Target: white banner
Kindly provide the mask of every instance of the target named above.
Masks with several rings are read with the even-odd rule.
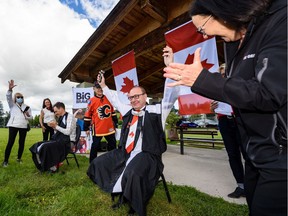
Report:
[[[87,104],[89,99],[93,97],[94,95],[93,87],[88,87],[90,88],[72,88],[73,100],[73,109],[86,108],[87,108]]]
[[[219,102],[218,101],[218,106],[215,110],[215,113],[217,113],[225,115],[232,115],[233,113],[232,107],[228,104],[227,103]]]

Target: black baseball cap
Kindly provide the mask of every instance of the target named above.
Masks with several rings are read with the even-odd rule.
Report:
[[[97,88],[101,88],[101,87],[97,81],[94,82],[94,87]]]

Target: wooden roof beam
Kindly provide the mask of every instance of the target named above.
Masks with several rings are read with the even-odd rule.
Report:
[[[178,26],[183,23],[188,21],[190,19],[189,15],[186,13],[181,15],[172,21],[171,23],[167,23],[166,25],[159,28],[151,32],[145,36],[137,40],[131,44],[122,49],[121,49],[114,53],[108,56],[106,56],[101,60],[100,60],[98,65],[97,63],[93,69],[91,69],[90,74],[96,73],[101,70],[106,70],[104,71],[111,69],[111,62],[117,58],[134,49],[135,55],[138,56],[148,51],[146,50],[151,50],[153,47],[161,45],[162,47],[165,43],[165,41],[164,36],[165,32]]]
[[[158,6],[160,5],[156,6],[155,3],[153,6],[150,1],[151,0],[141,0],[141,7],[144,12],[153,18],[161,23],[162,23],[166,22],[167,18],[167,14],[163,9]]]
[[[164,63],[161,63],[159,64],[154,67],[150,69],[149,70],[149,71],[142,72],[139,76],[138,74],[138,78],[139,82],[141,82],[147,79],[151,76],[152,76],[156,73],[164,68]]]
[[[61,78],[61,83],[64,83],[65,81],[68,77],[70,73],[78,68],[84,61],[95,49],[110,33],[123,19],[134,7],[138,2],[138,0],[122,0],[116,5],[110,13],[86,42],[73,58],[60,74],[59,73],[58,77]]]

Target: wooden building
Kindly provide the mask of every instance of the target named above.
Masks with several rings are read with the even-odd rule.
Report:
[[[148,97],[161,97],[164,89],[164,83],[163,70],[164,66],[162,54],[162,50],[165,46],[164,33],[190,20],[188,13],[192,0],[120,0],[111,12],[96,30],[64,69],[59,75],[62,83],[68,80],[79,83],[95,81],[99,70],[104,70],[107,85],[114,90],[115,86],[111,62],[129,51],[134,50],[139,84],[147,90]],[[221,63],[221,54],[219,56]]]

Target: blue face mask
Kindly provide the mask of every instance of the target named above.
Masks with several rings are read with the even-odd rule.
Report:
[[[16,102],[19,104],[22,104],[23,102],[23,98],[16,98]]]

